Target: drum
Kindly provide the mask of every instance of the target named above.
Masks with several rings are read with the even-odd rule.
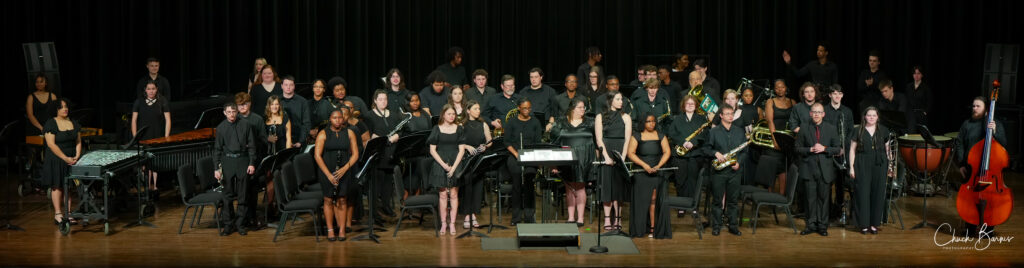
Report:
[[[943,163],[950,157],[954,139],[944,136],[934,136],[938,147],[927,143],[920,135],[916,134],[906,135],[898,137],[899,149],[900,155],[910,170],[921,172],[935,172],[939,167]]]

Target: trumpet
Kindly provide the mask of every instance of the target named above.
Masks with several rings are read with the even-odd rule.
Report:
[[[503,122],[502,127],[496,128],[492,131],[492,138],[502,136],[504,133],[503,129],[504,123],[506,123],[512,118],[516,116],[518,116],[519,110],[519,108],[515,108],[513,109],[512,109],[508,112],[507,113]]]
[[[694,138],[704,130],[710,126],[712,122],[710,121],[709,121],[702,125],[696,130],[687,137],[685,139],[683,143],[691,141]],[[679,156],[683,156],[687,153],[688,153],[690,149],[686,149],[683,145],[678,145],[674,147],[676,154]]]
[[[768,126],[767,120],[761,119],[755,123],[751,133],[751,141],[756,145],[768,148],[775,149],[775,142],[773,138],[773,134]],[[773,133],[781,134],[789,136],[793,136],[792,131],[788,130],[777,130]]]
[[[751,139],[738,146],[727,153],[723,156],[727,159],[724,161],[720,161],[716,158],[712,163],[715,170],[721,170],[733,165],[739,161],[736,156],[740,151],[748,146],[753,140],[753,137]]]

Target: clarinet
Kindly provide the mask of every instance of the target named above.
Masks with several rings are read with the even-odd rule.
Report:
[[[342,159],[343,153],[342,155],[342,150],[337,150],[336,153],[336,166],[335,171],[344,165],[342,163]],[[334,187],[333,188],[334,197],[339,195],[339,188],[338,186],[340,186],[342,182],[339,180],[338,184],[339,185]]]

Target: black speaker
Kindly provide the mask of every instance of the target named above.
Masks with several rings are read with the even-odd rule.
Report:
[[[990,91],[993,79],[999,79],[1002,85],[998,102],[1000,104],[1017,104],[1017,98],[1016,89],[1017,75],[1019,66],[1020,48],[1020,44],[1000,44],[986,43],[983,68],[984,70],[982,84],[980,91],[982,96],[987,96],[988,90]]]
[[[47,77],[47,82],[51,92],[59,96],[62,91],[60,73],[54,42],[42,42],[38,43],[22,43],[25,60],[27,75],[28,89],[35,90],[35,78],[38,73],[44,73]]]

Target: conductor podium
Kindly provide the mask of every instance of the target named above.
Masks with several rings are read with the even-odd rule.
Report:
[[[579,247],[580,243],[580,235],[578,227],[574,224],[566,223],[548,223],[532,224],[522,223],[517,225],[517,242],[519,249],[530,247],[567,247],[572,246]]]

